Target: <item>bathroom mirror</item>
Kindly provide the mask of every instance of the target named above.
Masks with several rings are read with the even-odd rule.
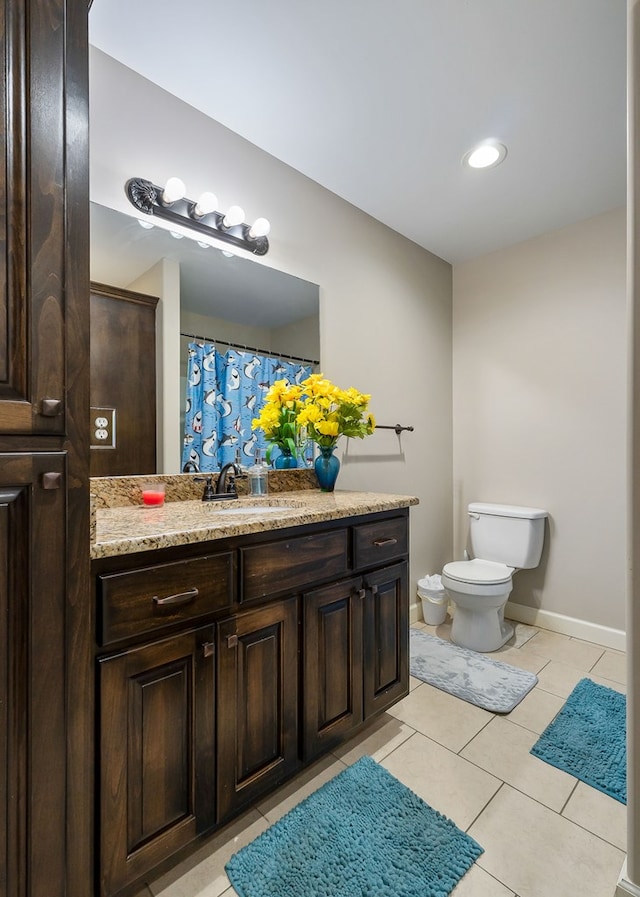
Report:
[[[184,408],[187,345],[192,336],[220,341],[274,355],[288,356],[318,362],[320,356],[319,333],[319,287],[249,258],[228,255],[214,247],[204,248],[189,238],[175,239],[169,231],[157,227],[143,228],[136,218],[92,202],[91,211],[90,277],[93,282],[154,295],[162,292],[148,285],[145,275],[164,260],[179,274],[179,288],[170,295],[160,296],[157,324],[158,375],[157,380],[158,409],[158,473],[175,473],[179,471],[182,434],[180,418]]]

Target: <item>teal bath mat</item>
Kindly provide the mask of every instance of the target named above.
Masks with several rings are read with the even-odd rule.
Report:
[[[625,804],[627,795],[626,778],[626,697],[622,694],[585,678],[578,683],[562,708],[531,750],[532,754]]]
[[[226,871],[239,897],[404,897],[444,897],[449,894],[483,850],[475,841],[455,826],[453,822],[433,809],[369,757],[363,757],[302,802],[227,862]]]
[[[457,646],[413,627],[410,631],[410,674],[440,689],[489,711],[499,713],[509,713],[536,684],[538,680],[534,674],[494,659],[490,656]]]

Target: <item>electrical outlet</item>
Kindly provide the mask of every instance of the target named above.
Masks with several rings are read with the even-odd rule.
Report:
[[[90,447],[93,449],[115,449],[116,445],[116,409],[110,408],[105,408],[91,407],[90,412]]]

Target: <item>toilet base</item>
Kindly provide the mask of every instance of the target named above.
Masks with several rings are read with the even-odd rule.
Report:
[[[510,623],[504,621],[504,607],[488,609],[484,611],[470,610],[455,604],[455,612],[451,632],[451,641],[458,646],[483,653],[489,653],[499,649],[513,636],[514,628]]]

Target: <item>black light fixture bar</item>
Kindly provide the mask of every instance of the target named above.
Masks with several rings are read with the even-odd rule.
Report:
[[[185,197],[164,205],[162,199],[164,190],[147,179],[131,178],[126,182],[125,189],[127,197],[135,208],[149,216],[156,216],[172,223],[187,227],[198,232],[260,256],[266,255],[269,249],[269,243],[266,236],[249,237],[250,225],[242,223],[225,227],[223,223],[224,213],[214,211],[197,218],[195,214],[196,202]]]

